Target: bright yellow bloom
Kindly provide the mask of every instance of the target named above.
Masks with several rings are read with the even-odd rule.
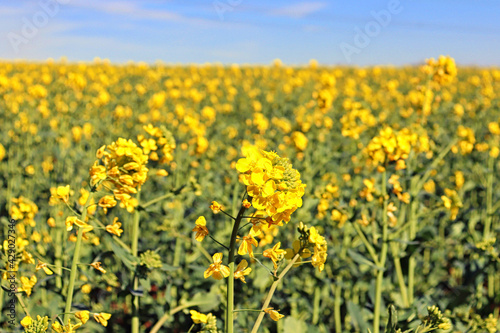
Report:
[[[282,242],[278,242],[270,249],[268,249],[263,252],[263,256],[269,258],[273,261],[274,268],[277,269],[277,262],[279,262],[283,257],[286,252],[286,250],[280,249],[281,243]]]
[[[448,56],[440,55],[437,61],[433,58],[427,59],[427,65],[424,66],[423,69],[425,73],[432,75],[432,80],[437,83],[441,85],[447,85],[453,81],[457,74],[457,70],[454,59]]]
[[[75,216],[70,216],[66,218],[66,222],[65,223],[67,231],[71,231],[73,229],[73,225],[76,225],[81,228],[85,228],[90,227],[88,224],[82,221]]]
[[[326,241],[325,238],[318,233],[315,227],[311,227],[309,230],[310,234],[309,235],[309,242],[318,246],[326,245]]]
[[[65,185],[67,186],[59,186],[56,188],[52,188],[50,189],[51,195],[49,202],[50,205],[55,205],[61,202],[66,203],[68,203],[71,190],[69,185]]]
[[[265,211],[271,218],[273,224],[280,225],[284,220],[287,224],[290,220],[290,216],[297,208],[302,206],[302,197],[304,193],[305,186],[300,179],[300,173],[292,167],[288,159],[279,157],[276,153],[272,152],[260,151],[255,148],[246,148],[244,151],[245,158],[239,159],[236,164],[236,168],[240,173],[240,181],[247,186],[247,191],[250,196],[253,197],[252,206],[258,210]]]
[[[203,323],[206,324],[208,319],[207,315],[200,313],[194,310],[190,310],[191,317],[194,323],[197,324]]]
[[[41,262],[43,261],[38,260],[38,264],[36,266],[36,271],[43,269],[46,274],[48,275],[52,275],[54,273],[47,267],[47,263]]]
[[[240,255],[244,255],[248,253],[250,257],[253,257],[253,250],[252,245],[256,247],[258,246],[258,243],[256,239],[250,234],[248,236],[244,236],[241,240],[242,242],[238,250],[238,254]]]
[[[22,326],[26,328],[31,325],[31,324],[33,321],[31,317],[27,316],[26,316],[20,321],[22,322],[20,322]]]
[[[303,151],[305,150],[308,144],[308,140],[307,138],[302,132],[296,131],[297,132],[293,132],[291,137],[295,146],[298,150]]]
[[[204,216],[200,216],[195,222],[196,225],[194,229],[191,231],[196,232],[195,239],[200,242],[209,234],[209,232],[206,226],[206,220]]]
[[[213,264],[210,265],[208,269],[204,272],[204,277],[205,279],[211,276],[216,280],[220,280],[229,276],[230,272],[229,267],[226,266],[222,264],[222,260],[223,254],[221,253],[217,253],[213,255]]]
[[[214,214],[218,214],[223,208],[217,201],[212,201],[212,205],[211,203],[210,208]]]
[[[95,313],[94,312],[93,317],[96,321],[97,322],[103,326],[106,327],[108,323],[108,321],[111,317],[111,315],[112,314],[100,312],[102,313]]]
[[[277,321],[284,317],[284,315],[280,314],[277,310],[273,310],[273,308],[266,308],[268,309],[264,309],[264,313],[265,312],[270,315],[271,319],[275,321]]]
[[[118,223],[118,217],[115,217],[113,221],[112,225],[107,225],[106,227],[106,231],[112,234],[114,234],[120,237],[124,230],[120,229],[122,225],[119,221]]]
[[[253,269],[248,267],[248,263],[244,258],[238,265],[234,273],[234,277],[235,279],[239,279],[244,283],[246,283],[245,278],[246,275],[249,275],[252,270]]]
[[[17,288],[19,292],[24,291],[29,297],[31,294],[32,288],[34,287],[37,282],[37,279],[35,275],[34,274],[31,278],[23,277],[20,278],[21,283],[21,287]]]
[[[82,323],[83,324],[84,324],[89,320],[90,316],[90,312],[85,310],[86,311],[79,311],[75,313],[75,317],[79,319]]]
[[[103,208],[105,214],[107,213],[107,209],[116,206],[117,202],[114,197],[113,195],[105,195],[107,196],[103,196],[99,201],[98,205]]]

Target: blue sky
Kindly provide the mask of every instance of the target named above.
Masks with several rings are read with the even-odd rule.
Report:
[[[278,58],[287,64],[306,64],[311,59],[317,59],[320,64],[352,64],[356,65],[391,64],[414,64],[441,54],[450,55],[460,64],[488,66],[500,66],[500,0],[359,0],[349,1],[217,0],[169,1],[139,0],[117,1],[93,0],[0,0],[0,59],[18,59],[41,60],[65,56],[71,61],[90,61],[95,57],[108,58],[113,62],[122,63],[129,60],[152,62],[160,60],[166,63],[204,63],[209,62],[267,64]],[[373,17],[374,13],[386,13],[381,25]]]

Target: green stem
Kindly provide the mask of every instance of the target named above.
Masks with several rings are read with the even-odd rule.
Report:
[[[69,283],[67,294],[66,303],[65,307],[64,324],[68,322],[69,317],[68,313],[70,313],[73,299],[75,281],[78,270],[78,262],[80,258],[80,252],[83,232],[79,228],[72,261]],[[81,220],[86,223],[87,211],[87,204],[91,202],[94,195],[93,189],[89,195],[83,209],[81,216]]]
[[[20,293],[16,293],[16,296],[23,310],[27,316],[31,317],[31,316],[26,306],[23,301],[22,297]]]
[[[62,259],[62,253],[63,235],[63,231],[62,227],[58,225],[59,223],[56,223],[55,237],[56,241],[54,245],[55,245],[55,267],[56,265],[55,273],[57,274],[55,280],[56,278],[56,288],[60,290],[61,290],[63,285],[62,282],[62,269],[61,267],[63,266]],[[58,222],[59,222],[59,218],[58,217]]]
[[[408,300],[409,304],[413,304],[414,296],[414,278],[416,263],[415,252],[409,256],[408,279]],[[411,242],[415,240],[416,236],[417,222],[416,216],[416,211],[418,206],[418,202],[416,197],[412,199],[410,208],[409,221],[410,228],[409,233],[409,237]]]
[[[190,328],[187,333],[190,333],[195,326],[195,324],[192,324]]]
[[[267,309],[275,291],[279,283],[282,279],[293,266],[297,260],[300,256],[301,251],[299,251],[281,273],[278,278],[274,281],[271,287],[267,296],[261,309],[262,312],[259,315],[252,329],[251,333],[257,333],[261,323],[265,314],[264,310]]]
[[[131,249],[133,257],[137,258],[138,252],[139,228],[140,216],[140,212],[137,208],[134,213],[132,235]],[[131,329],[132,333],[139,333],[139,328],[140,324],[139,319],[139,297],[133,294],[132,305],[132,314]],[[137,290],[139,285],[139,281],[137,275],[132,271],[133,286],[133,290]],[[137,194],[137,201],[140,203],[141,192],[139,191]]]
[[[373,247],[369,242],[358,224],[355,221],[354,225],[354,228],[358,234],[358,235],[367,249],[371,257],[375,264],[375,265],[379,266],[379,260],[374,248]]]
[[[488,172],[489,172],[487,180],[486,207],[486,215],[483,237],[485,240],[489,238],[491,231],[492,220],[494,212],[493,207],[493,191],[494,169],[495,165],[494,164],[495,159],[491,156],[489,156],[488,163]],[[490,298],[494,298],[495,292],[495,283],[494,285],[495,277],[495,271],[492,266],[488,271],[488,284],[487,282],[488,289],[488,295]]]
[[[486,239],[489,237],[490,232],[493,213],[492,205],[493,201],[493,187],[494,165],[494,158],[490,156],[488,162],[488,170],[489,172],[487,180],[486,206],[486,211],[487,215],[485,221],[485,225],[484,229],[483,238]]]
[[[174,193],[169,192],[169,193],[154,199],[144,204],[138,206],[140,207],[143,209],[144,209],[154,204],[163,200],[171,197],[174,196]],[[137,199],[139,200],[140,194],[140,190],[138,193]]]
[[[260,312],[263,310],[249,309],[240,309],[236,310],[233,310],[233,312]]]
[[[334,295],[335,293],[334,308],[335,332],[342,332],[341,310],[342,296],[341,294],[342,290],[342,281],[343,277],[341,276],[340,275],[335,286]]]
[[[313,313],[312,324],[316,326],[319,320],[319,315],[320,309],[319,311],[320,305],[321,289],[318,287],[315,288],[315,289],[313,305],[314,305],[313,309]]]
[[[210,238],[216,243],[220,245],[226,249],[227,250],[229,250],[229,248],[220,242],[210,235],[208,235],[209,237]]]
[[[247,209],[242,205],[235,220],[231,236],[228,254],[228,265],[230,270],[230,274],[228,278],[227,291],[227,308],[226,319],[227,333],[233,333],[233,321],[234,299],[234,274],[235,266],[234,268],[236,240],[239,228],[243,215],[246,210]]]
[[[375,297],[374,314],[373,329],[373,333],[379,333],[380,329],[380,312],[382,292],[383,277],[384,273],[388,249],[388,223],[387,208],[388,204],[387,199],[386,171],[384,171],[382,175],[382,187],[383,205],[382,228],[383,231],[382,236],[382,241],[380,257],[379,262],[379,268],[377,273],[376,282]]]
[[[391,250],[398,281],[403,304],[404,307],[407,308],[409,307],[408,296],[407,288],[405,283],[399,256],[399,244],[395,243],[396,242],[391,242]]]
[[[165,313],[160,319],[153,327],[150,332],[151,333],[156,333],[160,330],[163,325],[170,317],[176,313],[188,308],[205,304],[207,304],[207,302],[189,302],[182,305],[180,305],[172,309],[168,312]]]

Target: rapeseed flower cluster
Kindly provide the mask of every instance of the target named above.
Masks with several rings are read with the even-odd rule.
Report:
[[[432,80],[440,85],[446,85],[451,83],[457,74],[457,70],[454,59],[448,56],[441,55],[438,59],[431,58],[426,61],[427,65],[423,68],[424,72],[432,76]]]
[[[279,157],[276,153],[272,152],[260,151],[256,149],[247,149],[245,158],[241,158],[236,164],[236,169],[241,173],[240,180],[246,185],[248,194],[252,199],[252,206],[259,211],[264,211],[270,218],[269,224],[281,225],[283,221],[288,224],[291,215],[297,208],[302,206],[302,197],[304,194],[305,184],[301,184],[300,173],[294,169],[288,159]]]
[[[404,128],[398,131],[388,126],[380,131],[378,136],[376,136],[370,141],[365,150],[369,157],[372,164],[376,166],[380,166],[379,170],[383,170],[385,165],[391,163],[395,163],[397,170],[405,169],[406,165],[405,161],[412,150],[418,153],[427,151],[430,149],[428,136],[425,134],[419,135],[407,128]]]

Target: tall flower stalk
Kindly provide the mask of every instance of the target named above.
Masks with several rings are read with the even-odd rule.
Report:
[[[196,241],[202,241],[207,236],[228,251],[227,266],[222,264],[222,253],[213,254],[213,262],[204,273],[205,278],[212,277],[217,280],[228,278],[227,291],[226,332],[231,333],[235,332],[233,317],[234,313],[244,311],[260,312],[252,332],[256,333],[265,314],[269,314],[273,320],[278,320],[283,317],[278,311],[268,307],[277,285],[285,274],[303,257],[308,257],[312,255],[311,263],[322,272],[326,259],[326,241],[315,228],[308,229],[300,223],[299,231],[302,238],[294,243],[293,249],[281,249],[280,241],[272,247],[263,251],[262,256],[271,259],[273,266],[272,270],[266,267],[275,278],[267,297],[261,310],[243,309],[235,309],[234,281],[238,279],[245,283],[245,278],[252,270],[245,259],[241,260],[236,267],[236,249],[239,256],[247,255],[256,262],[263,265],[254,253],[253,248],[259,245],[255,238],[264,235],[265,230],[278,227],[290,221],[290,216],[302,203],[305,185],[301,182],[299,172],[293,168],[288,159],[282,158],[273,152],[259,151],[254,147],[244,150],[245,157],[237,161],[236,168],[240,174],[240,180],[247,187],[241,202],[241,206],[235,218],[226,212],[218,202],[214,201],[210,207],[214,214],[222,213],[233,219],[231,236],[227,246],[210,235],[205,217],[198,217],[194,230]],[[213,329],[205,314],[197,314],[192,317],[195,324],[200,323],[204,324],[203,330]],[[280,265],[285,258],[291,260],[284,270],[278,273]],[[252,226],[246,235],[241,235],[246,226]],[[255,208],[254,212],[248,216],[244,215],[251,208]],[[242,225],[243,219],[249,219],[248,223]],[[237,250],[237,241],[242,242]]]

